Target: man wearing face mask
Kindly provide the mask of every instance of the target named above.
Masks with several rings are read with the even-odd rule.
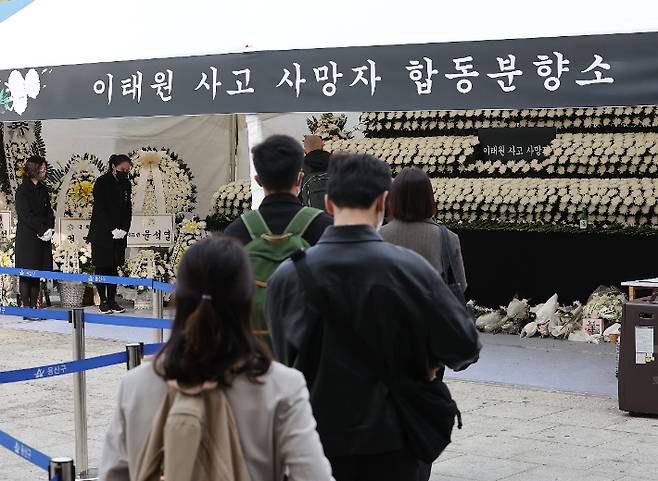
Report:
[[[475,360],[480,348],[477,331],[464,305],[459,303],[433,267],[417,253],[385,242],[375,229],[383,222],[387,195],[391,185],[391,171],[386,163],[369,155],[337,155],[330,162],[326,202],[327,212],[334,217],[334,226],[328,227],[316,245],[284,262],[269,280],[266,315],[275,355],[281,362],[296,367],[305,375],[318,431],[336,481],[413,481],[418,477],[420,453],[401,403],[402,395],[427,408],[422,413],[442,410],[440,403],[424,404],[423,389],[442,389],[431,367],[441,364],[458,369]],[[457,415],[446,409],[446,419]]]
[[[118,276],[118,266],[125,262],[125,254],[127,246],[127,235],[130,228],[132,213],[131,184],[128,178],[128,174],[132,166],[130,158],[124,154],[114,154],[109,158],[110,170],[96,180],[93,191],[94,200],[89,234],[87,239],[92,248],[92,261],[97,275]],[[104,284],[96,284],[100,299],[100,311],[107,314],[114,313],[120,313],[126,311],[116,301],[116,285]]]

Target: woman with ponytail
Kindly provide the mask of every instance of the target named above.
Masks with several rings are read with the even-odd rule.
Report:
[[[330,464],[324,455],[309,402],[309,395],[303,375],[272,360],[268,348],[251,332],[250,323],[254,283],[248,256],[239,242],[223,236],[216,236],[199,241],[186,251],[178,269],[175,298],[176,312],[169,340],[151,364],[146,363],[130,372],[121,383],[117,410],[107,434],[100,473],[100,481],[127,481],[137,478],[142,465],[140,454],[147,450],[156,415],[170,395],[172,386],[194,392],[212,387],[223,391],[232,412],[249,478],[253,481],[281,481],[286,473],[289,481],[332,481]],[[184,460],[186,454],[178,453]]]

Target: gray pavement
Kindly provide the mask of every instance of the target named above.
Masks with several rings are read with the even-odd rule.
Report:
[[[457,379],[519,385],[552,390],[613,396],[617,396],[617,380],[615,374],[616,355],[614,345],[609,343],[597,345],[578,342],[536,338],[526,339],[504,334],[493,335],[484,333],[481,337],[484,345],[478,363],[461,372],[456,373],[448,371],[446,376]]]
[[[618,410],[615,397],[590,393],[609,390],[614,378],[614,350],[609,346],[589,346],[575,343],[538,340],[523,341],[510,336],[483,336],[485,345],[480,363],[447,381],[463,413],[464,429],[455,431],[452,443],[434,465],[432,479],[454,481],[532,480],[637,481],[658,479],[658,418],[632,418]],[[64,376],[46,380],[0,385],[0,428],[51,456],[74,456],[72,378]],[[28,323],[14,319],[0,319],[0,371],[71,360],[71,338],[69,334],[48,332],[52,326],[45,323]],[[99,463],[104,433],[113,410],[117,385],[126,368],[121,365],[88,372],[88,393],[90,464],[95,467]],[[10,452],[0,448],[1,481],[29,481],[45,479],[44,474]],[[95,339],[90,325],[87,332],[87,353],[91,356],[119,351],[139,333],[128,333],[121,327],[121,341]],[[104,335],[110,337],[119,331],[105,331]],[[151,332],[146,329],[145,340],[150,341]],[[542,390],[529,386],[542,383]],[[599,380],[587,383],[588,376]]]

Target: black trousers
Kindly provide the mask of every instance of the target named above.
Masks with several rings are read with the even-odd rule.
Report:
[[[117,285],[107,284],[103,284],[99,283],[95,284],[98,291],[101,303],[111,303],[115,301],[117,289]],[[99,275],[114,276],[118,276],[118,266],[108,266],[104,267],[95,267],[95,274]]]
[[[422,461],[419,461],[419,466],[417,478],[417,481],[429,481],[431,474],[432,464],[429,464]]]
[[[406,450],[368,455],[363,455],[332,457],[330,459],[334,478],[339,481],[417,481],[419,474],[419,461]]]
[[[33,278],[19,277],[19,290],[22,306],[25,307],[36,308],[37,306],[40,289],[40,279]]]

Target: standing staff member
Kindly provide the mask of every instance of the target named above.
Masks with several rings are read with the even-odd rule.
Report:
[[[90,228],[88,238],[92,248],[92,261],[97,275],[117,276],[119,266],[125,262],[125,253],[127,246],[127,234],[130,228],[132,213],[131,186],[128,175],[133,163],[126,154],[115,154],[110,157],[110,171],[97,179],[94,186],[93,193],[94,200]],[[120,313],[126,311],[116,301],[116,285],[104,284],[96,284],[100,299],[100,312],[105,313]]]
[[[42,156],[34,155],[25,162],[23,180],[16,193],[15,198],[17,216],[18,220],[15,243],[15,260],[16,267],[29,269],[50,271],[53,267],[53,259],[51,239],[54,233],[54,215],[50,202],[50,197],[47,187],[42,183],[46,176],[47,166],[46,160]],[[41,281],[37,278],[29,278],[21,277],[19,281],[19,288],[22,306],[35,308],[37,304]]]

